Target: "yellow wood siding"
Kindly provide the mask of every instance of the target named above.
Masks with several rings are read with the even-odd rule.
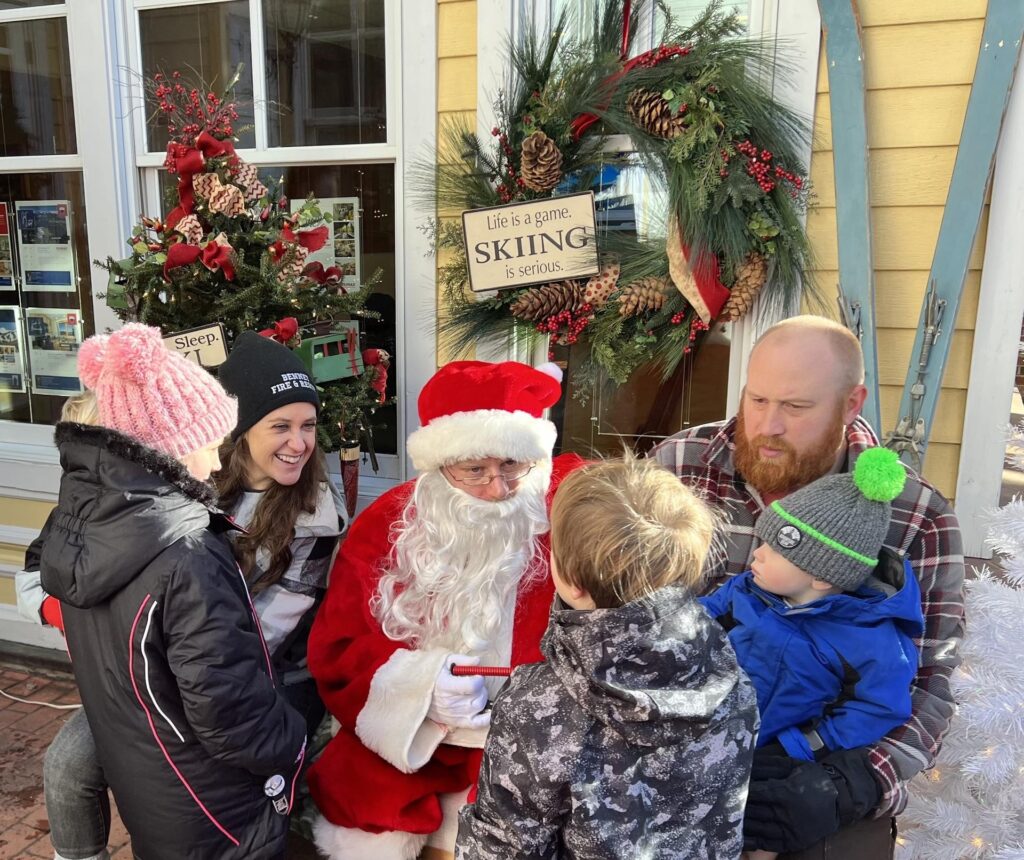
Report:
[[[457,123],[466,128],[475,129],[477,102],[477,64],[476,60],[477,0],[438,0],[438,79],[437,83],[438,115],[438,163],[448,163],[454,155],[442,146],[442,130],[447,124]],[[454,357],[448,354],[439,341],[435,347],[438,367]],[[442,296],[438,293],[438,313],[443,315]],[[440,266],[445,262],[445,256],[440,254],[437,261]],[[438,213],[443,215],[457,217],[457,213]]]
[[[859,0],[865,59],[867,130],[870,153],[870,193],[883,431],[891,430],[896,421],[901,389],[909,361],[975,69],[987,0]],[[943,320],[944,335],[953,341],[923,472],[950,498],[955,491],[987,221],[986,206],[971,261],[965,294],[957,320]],[[819,69],[811,175],[814,193],[807,227],[816,258],[816,279],[830,304],[836,292],[838,260],[827,57],[823,40]]]

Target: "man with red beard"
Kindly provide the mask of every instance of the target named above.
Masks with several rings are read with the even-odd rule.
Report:
[[[451,665],[511,666],[542,660],[539,647],[553,599],[547,541],[549,501],[560,478],[581,462],[574,454],[551,459],[557,430],[542,414],[561,396],[559,381],[550,374],[518,363],[454,362],[440,369],[424,387],[418,402],[421,427],[409,437],[407,451],[421,476],[383,495],[354,522],[335,562],[325,601],[309,635],[309,665],[324,703],[341,726],[307,777],[321,816],[313,830],[318,849],[332,860],[414,860],[427,843],[440,851],[453,851],[459,811],[476,780],[490,718],[487,706],[505,680],[501,677],[455,676]]]
[[[882,552],[908,557],[919,581],[925,625],[918,670],[912,690],[912,718],[874,745],[850,751],[817,750],[817,762],[799,762],[768,746],[756,753],[745,819],[745,849],[781,852],[784,858],[892,858],[894,817],[906,806],[908,780],[932,765],[955,708],[948,679],[959,662],[957,654],[964,627],[964,566],[959,526],[949,503],[927,482],[910,472],[903,492],[892,504],[892,519]],[[709,574],[709,590],[729,576],[748,570],[757,544],[753,525],[768,504],[826,474],[851,471],[860,452],[879,443],[874,432],[859,414],[866,397],[863,360],[858,339],[845,328],[822,317],[799,316],[781,322],[764,333],[752,350],[739,415],[731,420],[692,428],[660,443],[649,455],[672,470],[721,511],[726,522],[727,554]]]

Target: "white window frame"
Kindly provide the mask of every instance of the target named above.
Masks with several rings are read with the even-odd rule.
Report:
[[[794,60],[786,81],[773,81],[772,92],[781,102],[803,116],[814,117],[821,36],[820,17],[816,0],[752,0],[749,32],[775,37],[786,44]],[[478,62],[477,133],[483,139],[487,138],[495,120],[493,106],[494,96],[504,84],[508,73],[507,44],[527,9],[533,14],[535,27],[546,27],[550,16],[551,3],[528,0],[478,0],[477,42]],[[800,312],[798,307],[788,308],[776,316],[759,313],[756,306],[754,311],[731,326],[731,340],[727,416],[738,412],[741,391],[745,381],[750,351],[759,334],[779,319]],[[541,345],[530,356],[515,344],[500,344],[479,357],[497,361],[511,359],[537,363],[546,360],[546,345]],[[812,143],[809,137],[799,154],[809,169]]]
[[[360,476],[361,506],[410,474],[404,447],[406,435],[417,427],[415,401],[436,362],[433,334],[422,323],[436,317],[433,268],[427,257],[428,240],[419,228],[432,214],[406,196],[409,166],[436,153],[436,6],[432,3],[401,4],[399,0],[385,0],[387,131],[386,143],[322,147],[283,147],[239,152],[254,164],[394,163],[395,221],[396,339],[399,349],[391,370],[398,377],[398,455],[380,455],[389,477]],[[137,12],[147,9],[207,3],[212,0],[66,0],[64,5],[0,12],[0,23],[54,17],[67,17],[78,154],[0,160],[0,172],[82,170],[89,223],[89,260],[124,256],[124,243],[145,201],[155,201],[156,168],[163,163],[163,154],[144,152],[144,122],[130,110],[141,103],[141,80],[125,80],[125,68],[141,69]],[[0,496],[55,501],[60,472],[50,426],[0,420]],[[257,141],[265,144],[265,125],[259,121],[265,110],[265,75],[261,50],[253,54],[254,94],[257,105]],[[120,326],[120,321],[95,293],[104,291],[100,270],[93,268],[93,309],[97,331]],[[253,45],[262,44],[262,6],[259,0],[249,0]]]

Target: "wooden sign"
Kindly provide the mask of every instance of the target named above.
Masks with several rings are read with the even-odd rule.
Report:
[[[221,322],[173,333],[163,338],[166,347],[181,354],[204,367],[217,367],[227,359],[227,353],[224,329]]]
[[[462,214],[464,236],[467,252],[470,287],[475,293],[591,276],[599,272],[593,192],[570,195],[488,208],[469,210]]]

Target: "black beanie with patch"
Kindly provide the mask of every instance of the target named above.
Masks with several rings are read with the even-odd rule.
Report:
[[[321,404],[316,387],[301,359],[288,348],[269,338],[248,330],[238,336],[227,360],[220,366],[218,376],[222,386],[238,401],[238,423],[230,437],[235,441],[269,413],[293,403],[311,403],[319,412]]]

